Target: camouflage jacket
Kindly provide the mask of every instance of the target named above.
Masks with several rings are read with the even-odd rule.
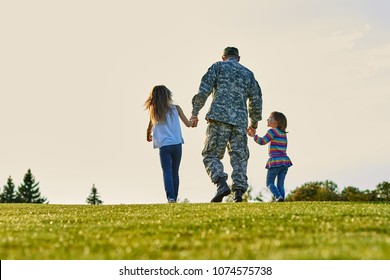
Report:
[[[253,74],[250,70],[243,66],[234,58],[230,58],[225,61],[220,61],[213,64],[202,78],[198,93],[193,97],[192,102],[193,108],[192,115],[197,116],[205,104],[210,94],[213,94],[213,99],[209,110],[206,116],[206,120],[213,120],[237,126],[248,127],[248,111],[252,126],[256,127],[258,121],[262,119],[262,95],[260,87]],[[247,102],[249,100],[247,107]]]

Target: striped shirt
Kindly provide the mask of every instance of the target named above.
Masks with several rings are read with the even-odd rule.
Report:
[[[268,130],[268,131],[264,137],[260,137],[257,135],[254,136],[254,141],[260,145],[264,145],[270,142],[269,151],[269,158],[266,165],[267,169],[271,167],[285,166],[289,167],[293,165],[291,161],[286,152],[287,148],[287,139],[286,134],[277,128],[273,128]]]

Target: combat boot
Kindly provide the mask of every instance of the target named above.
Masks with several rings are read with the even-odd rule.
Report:
[[[236,189],[235,191],[234,202],[241,202],[243,201],[242,196],[242,190],[240,189]]]
[[[219,178],[216,184],[217,186],[217,191],[215,195],[212,199],[211,202],[222,202],[223,197],[228,195],[232,192],[231,191],[224,178]]]

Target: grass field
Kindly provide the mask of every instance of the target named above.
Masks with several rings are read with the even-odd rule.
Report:
[[[0,204],[0,259],[89,259],[93,260],[106,259],[141,259],[145,260],[158,259],[208,260],[221,259],[269,259],[273,260],[292,259],[373,259],[390,259],[390,204],[317,202],[287,202],[285,203],[249,203],[193,204],[111,205],[94,206],[82,205],[42,205],[20,204]]]

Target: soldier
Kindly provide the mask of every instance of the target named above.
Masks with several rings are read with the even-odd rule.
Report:
[[[197,126],[199,113],[211,93],[213,98],[209,111],[206,115],[206,119],[208,123],[205,145],[202,154],[205,168],[212,181],[217,187],[217,192],[210,202],[221,202],[224,196],[230,195],[231,191],[226,182],[228,175],[224,172],[224,168],[221,161],[227,147],[233,171],[231,175],[233,183],[232,190],[235,194],[234,199],[235,202],[242,202],[242,196],[246,191],[248,187],[247,178],[247,164],[249,156],[249,152],[247,144],[247,131],[255,132],[257,127],[258,121],[262,120],[262,93],[259,85],[251,71],[239,63],[240,59],[238,48],[233,47],[228,47],[224,49],[222,60],[213,64],[202,78],[198,93],[193,97],[192,102],[193,107],[191,120],[193,128]],[[249,113],[250,124],[248,127],[248,111]]]

